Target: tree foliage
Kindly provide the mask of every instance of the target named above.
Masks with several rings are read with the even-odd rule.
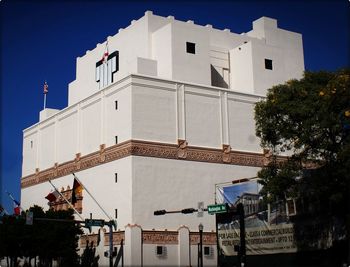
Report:
[[[322,214],[326,215],[333,214],[341,216],[344,212],[344,206],[347,202],[350,180],[350,69],[333,72],[306,72],[301,80],[291,80],[281,85],[275,86],[268,91],[267,98],[256,105],[255,109],[256,133],[261,139],[262,146],[271,152],[271,162],[261,170],[258,175],[264,185],[264,193],[275,199],[281,199],[292,196],[306,197],[319,212],[322,208]],[[285,153],[289,156],[287,160],[282,161],[277,158],[281,153]]]
[[[34,218],[33,225],[26,225],[25,220],[25,212],[22,212],[22,215],[17,217],[13,216],[4,216],[0,225],[0,257],[6,257],[10,258],[11,265],[16,266],[18,257],[22,259],[30,266],[34,260],[34,266],[52,266],[52,261],[56,260],[59,266],[70,266],[74,267],[79,265],[77,252],[78,244],[78,235],[82,233],[80,227],[73,222],[74,218],[72,210],[58,211],[49,210],[44,212],[42,208],[38,206],[33,206],[28,210],[33,212]],[[52,219],[59,219],[53,222]],[[61,219],[63,221],[57,221]]]

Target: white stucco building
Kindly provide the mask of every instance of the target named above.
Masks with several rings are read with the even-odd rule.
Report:
[[[278,28],[276,20],[264,17],[253,22],[253,29],[247,33],[237,34],[227,30],[214,29],[211,25],[202,26],[190,21],[178,21],[171,16],[164,18],[147,11],[144,16],[91,50],[76,60],[76,79],[69,84],[68,107],[62,110],[45,109],[40,114],[40,121],[23,131],[23,159],[21,201],[24,210],[34,204],[48,207],[45,197],[51,190],[49,179],[59,188],[73,187],[73,171],[110,215],[117,218],[118,230],[114,234],[116,244],[122,237],[125,241],[125,265],[142,266],[187,266],[197,264],[198,223],[204,224],[204,245],[210,247],[210,253],[204,257],[204,266],[216,265],[215,217],[206,213],[201,218],[194,214],[170,214],[163,216],[154,216],[153,211],[162,209],[175,210],[186,208],[197,208],[198,202],[204,202],[205,206],[214,203],[215,184],[246,177],[253,177],[264,163],[264,154],[255,135],[254,106],[270,87],[294,78],[301,78],[304,70],[302,39],[300,34]],[[84,190],[79,206],[82,216],[107,219],[88,194]],[[109,56],[106,64],[101,61],[108,40]],[[165,254],[156,255],[156,246],[164,247]],[[100,265],[109,261],[101,255]]]

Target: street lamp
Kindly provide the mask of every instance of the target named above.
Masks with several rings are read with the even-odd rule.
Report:
[[[199,253],[198,251],[199,255],[199,267],[203,267],[203,244],[202,240],[203,232],[203,228],[204,228],[202,223],[201,222],[198,226],[199,232]]]

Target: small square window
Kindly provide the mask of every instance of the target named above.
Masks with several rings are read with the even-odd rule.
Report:
[[[265,59],[265,69],[273,70],[271,69],[273,69],[272,60],[270,59]]]
[[[118,217],[118,209],[115,209],[115,219],[119,218]]]
[[[118,110],[118,101],[115,101],[115,110]]]
[[[118,136],[115,136],[115,144],[118,144]]]
[[[156,254],[158,255],[162,255],[163,253],[163,247],[161,246],[157,246],[156,249]]]
[[[115,173],[115,183],[119,182],[118,181],[118,173]]]
[[[187,42],[186,43],[186,52],[188,53],[195,54],[195,43]]]

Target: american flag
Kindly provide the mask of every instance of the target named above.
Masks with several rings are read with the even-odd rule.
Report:
[[[46,81],[45,81],[43,89],[43,93],[46,94],[48,93],[48,85]]]

